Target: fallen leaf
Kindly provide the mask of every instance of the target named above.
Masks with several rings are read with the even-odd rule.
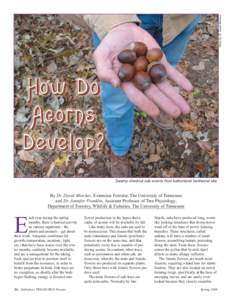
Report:
[[[15,56],[14,61],[14,66],[16,70],[20,68],[22,65],[23,67],[23,62],[21,61],[19,56]]]
[[[150,154],[154,154],[156,149],[156,145],[154,143],[150,143],[152,144],[149,144],[149,152]]]
[[[209,150],[209,154],[210,158],[215,158],[217,153],[215,152],[217,151],[213,148],[210,152]]]
[[[142,143],[141,147],[140,148],[141,152],[146,153],[148,150],[148,144],[146,143]]]
[[[202,61],[200,61],[198,65],[192,67],[193,70],[197,71],[201,71],[205,69],[205,63]]]
[[[203,171],[205,167],[204,163],[200,162],[196,162],[195,165],[196,169],[201,172],[203,172]]]
[[[164,147],[162,142],[160,142],[160,143],[156,145],[156,152],[158,155],[162,153],[164,151]]]
[[[176,172],[175,168],[173,167],[172,167],[168,170],[163,170],[162,172],[164,177],[169,177],[169,178],[174,176]]]
[[[208,160],[208,164],[212,167],[217,165],[218,163],[218,158],[216,157],[213,158]]]
[[[89,165],[90,165],[94,162],[94,158],[92,157],[88,157],[90,158],[85,159],[86,164]]]
[[[61,52],[66,48],[63,47],[61,48],[54,49],[50,48],[48,50],[50,51],[57,54]]]
[[[195,121],[196,120],[198,119],[198,116],[196,112],[191,112],[190,115],[191,120]]]
[[[52,109],[56,111],[56,109],[57,111],[60,107],[64,102],[64,97],[60,96],[52,95],[47,99],[47,102]]]
[[[197,127],[192,121],[188,121],[184,120],[186,121],[180,122],[178,124],[179,126],[185,130],[183,131],[189,131],[195,133],[197,133],[198,128]]]
[[[48,73],[53,73],[57,71],[57,66],[55,62],[51,62],[47,67],[48,68],[46,68]]]
[[[203,132],[199,131],[196,136],[198,140],[202,141],[206,141],[206,143],[209,139],[208,138],[208,131],[201,133]]]
[[[54,161],[49,167],[48,171],[46,175],[46,177],[58,177],[59,172],[55,165]]]
[[[79,55],[73,55],[69,57],[69,66],[77,65],[79,63],[81,56]]]
[[[182,137],[185,141],[186,139],[190,139],[194,140],[194,138],[191,132],[189,131],[185,131],[182,133]]]
[[[22,146],[24,144],[24,140],[22,136],[21,138],[17,139],[15,139],[15,145],[20,146]]]
[[[212,147],[209,143],[209,142],[201,140],[200,140],[198,141],[197,142],[198,146],[203,150],[210,151]]]
[[[74,168],[75,168],[82,163],[82,155],[79,155],[74,164]]]
[[[157,162],[162,158],[157,154],[151,154],[149,158],[149,161],[152,162]]]
[[[20,150],[18,153],[19,156],[21,160],[29,162],[34,162],[34,158],[30,152],[24,150]]]
[[[68,158],[67,154],[63,154],[62,156],[55,159],[54,163],[56,167],[60,167],[66,162]]]
[[[30,109],[26,107],[21,107],[17,112],[15,118],[16,123],[18,123],[18,125],[23,125],[28,122],[29,118],[28,115],[30,111]]]
[[[82,168],[78,169],[78,174],[82,174],[86,171]]]
[[[36,165],[42,164],[43,160],[42,159],[38,153],[29,151],[22,150],[21,149],[18,153],[20,159],[27,162],[32,162],[38,164]]]
[[[208,121],[209,121],[215,118],[215,114],[214,111],[210,110],[210,111],[205,112],[205,115]]]
[[[20,137],[20,133],[21,129],[19,127],[15,127],[14,130],[14,138],[17,139]]]
[[[181,158],[184,159],[186,154],[188,157],[192,152],[192,150],[190,149],[185,149],[183,153],[181,154]]]

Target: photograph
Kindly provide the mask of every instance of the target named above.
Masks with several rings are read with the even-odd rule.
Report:
[[[13,165],[15,178],[196,178],[219,178],[219,158],[219,112],[219,23],[219,14],[33,14],[14,14],[14,161]]]
[[[112,300],[126,299],[141,300],[145,296],[147,300],[177,298],[181,300],[231,299],[231,236],[230,166],[231,104],[230,98],[231,50],[231,10],[223,3],[195,1],[190,4],[183,1],[115,1],[90,1],[42,2],[10,1],[2,14],[2,104],[0,127],[3,137],[0,175],[3,188],[2,249],[3,282],[2,295],[10,299],[23,300],[27,299]]]

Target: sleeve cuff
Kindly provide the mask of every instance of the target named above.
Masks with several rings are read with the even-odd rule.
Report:
[[[100,39],[104,38],[105,35],[112,29],[116,26],[126,23],[135,23],[140,24],[140,22],[139,18],[135,15],[131,14],[132,15],[106,15],[102,14],[104,15],[83,15],[84,19],[93,31],[95,31]]]

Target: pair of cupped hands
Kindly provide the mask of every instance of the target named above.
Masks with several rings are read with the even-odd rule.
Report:
[[[113,87],[121,87],[131,102],[154,119],[158,117],[161,111],[175,118],[182,114],[186,114],[190,112],[190,107],[183,97],[178,93],[176,88],[172,86],[169,80],[167,79],[157,84],[153,84],[143,92],[136,88],[133,82],[121,82],[117,74],[121,65],[117,58],[118,54],[128,46],[128,44],[137,41],[141,41],[146,44],[148,48],[160,48],[160,47],[153,37],[143,29],[135,24],[131,23],[126,23],[113,28],[103,39],[100,44],[94,52],[93,56],[98,76],[100,80],[110,83]],[[166,67],[168,79],[187,91],[192,91],[192,85],[188,79],[169,64],[164,54],[160,62]]]

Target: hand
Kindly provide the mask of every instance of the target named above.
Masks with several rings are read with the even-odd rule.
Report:
[[[150,48],[160,48],[158,44],[150,34],[135,24],[127,23],[118,26],[111,30],[105,37],[95,51],[93,55],[99,79],[110,83],[115,87],[121,87],[131,102],[135,104],[139,109],[145,112],[153,118],[155,119],[159,114],[161,110],[173,117],[178,117],[181,113],[185,114],[190,112],[190,108],[188,104],[181,95],[179,95],[174,87],[166,80],[158,84],[153,84],[144,92],[142,92],[134,86],[133,82],[127,82],[121,83],[117,75],[121,63],[118,61],[117,56],[121,51],[125,49],[128,44],[135,41],[142,41]],[[188,91],[192,90],[192,86],[188,79],[170,65],[164,55],[161,62],[166,68],[168,77],[178,85]]]

